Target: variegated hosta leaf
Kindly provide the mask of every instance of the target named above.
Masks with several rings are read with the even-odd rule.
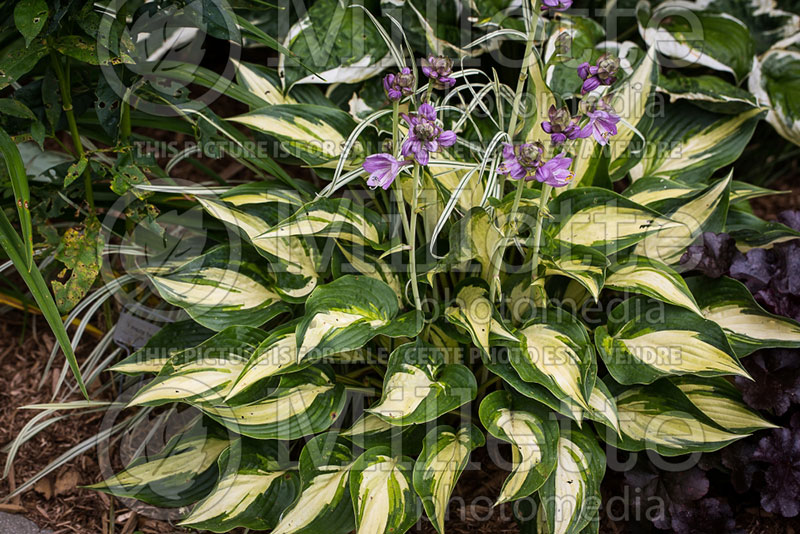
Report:
[[[246,236],[259,253],[270,261],[270,266],[276,277],[275,291],[289,301],[300,301],[317,286],[319,275],[317,253],[302,237],[286,236],[261,237],[271,228],[264,211],[264,203],[273,201],[263,197],[276,194],[267,192],[241,191],[225,198],[226,202],[232,203],[236,207],[198,197],[198,201],[210,215],[237,229]]]
[[[369,253],[362,247],[349,247],[337,241],[338,248],[345,261],[337,261],[340,259],[338,255],[334,257],[333,272],[335,278],[348,274],[361,274],[384,282],[392,288],[401,303],[403,299],[403,286],[400,279],[389,264],[377,255]]]
[[[675,227],[679,224],[651,209],[638,204],[609,190],[592,187],[566,191],[550,202],[548,208],[554,218],[554,222],[548,227],[548,231],[553,238],[570,243],[594,247],[608,255],[637,243],[648,235],[664,229]]]
[[[756,60],[748,81],[749,90],[753,93],[761,104],[769,106],[770,110],[766,118],[781,136],[794,143],[800,145],[800,98],[797,93],[797,87],[800,82],[800,51],[789,49],[773,49],[768,51]]]
[[[383,282],[370,277],[346,275],[315,289],[306,302],[305,313],[296,330],[297,359],[310,359],[330,356],[342,352],[360,348],[369,340],[378,335],[394,337],[414,337],[422,327],[421,317],[415,311],[396,318],[399,308],[398,298],[390,286]]]
[[[279,77],[277,72],[271,71],[259,65],[232,60],[236,67],[236,76],[238,84],[244,87],[259,98],[266,104],[274,105],[287,104],[296,104],[297,100],[291,96],[283,94]]]
[[[433,420],[443,414],[453,410],[475,398],[477,391],[477,384],[474,376],[467,366],[459,364],[445,364],[443,354],[436,348],[418,339],[414,342],[405,344],[394,350],[390,356],[384,382],[382,395],[378,404],[372,407],[368,411],[393,424],[401,425],[422,423]]]
[[[532,319],[520,328],[519,335],[522,342],[520,349],[509,349],[510,362],[523,380],[544,385],[559,399],[568,398],[583,409],[589,410],[588,400],[594,387],[597,371],[597,364],[593,346],[584,326],[566,311],[559,308],[537,308]]]
[[[558,437],[558,427],[554,416],[542,406],[534,401],[518,396],[506,391],[496,391],[484,397],[479,409],[480,420],[489,433],[499,439],[511,443],[512,447],[514,468],[504,483],[496,504],[523,498],[531,494],[542,486],[555,468],[557,456],[556,445]]]
[[[113,371],[133,375],[148,373],[158,373],[174,354],[183,350],[201,344],[215,333],[192,320],[186,320],[167,324],[151,337],[144,346],[109,369]]]
[[[742,202],[761,197],[788,193],[788,191],[779,191],[761,187],[750,183],[733,180],[731,183],[730,200],[731,204]]]
[[[616,381],[625,384],[648,384],[663,376],[678,375],[712,376],[731,375],[749,376],[735,356],[722,329],[713,322],[705,319],[689,310],[642,297],[627,299],[610,312],[607,325],[595,329],[595,343],[609,371]]]
[[[726,178],[710,185],[701,191],[687,198],[669,199],[654,203],[652,207],[676,222],[678,226],[661,230],[648,236],[636,246],[635,253],[671,265],[677,264],[688,246],[692,244],[701,233],[707,231],[721,231],[728,209],[731,177],[733,172],[731,171]]]
[[[355,127],[355,123],[349,114],[337,108],[312,104],[283,104],[269,106],[227,119],[233,122],[245,125],[274,137],[293,155],[312,165],[319,165],[327,163],[339,157],[347,137]]]
[[[364,412],[353,424],[349,429],[341,431],[340,434],[355,445],[365,450],[376,446],[389,447],[395,454],[404,453],[413,454],[419,451],[417,447],[424,436],[424,425],[408,425],[400,426],[391,424],[375,414]]]
[[[765,113],[759,107],[736,115],[721,115],[701,110],[687,102],[680,102],[669,107],[669,112],[655,118],[654,122],[647,134],[648,145],[669,148],[660,150],[649,150],[630,172],[634,180],[646,176],[656,176],[672,179],[677,179],[689,184],[703,183],[717,170],[736,161],[752,136],[758,122]]]
[[[687,309],[700,314],[698,306],[683,278],[669,266],[657,260],[635,255],[631,255],[614,263],[609,269],[609,274],[606,280],[606,287],[620,291],[638,293],[658,299]]]
[[[274,289],[274,283],[264,275],[260,257],[246,247],[234,249],[227,246],[218,246],[200,256],[173,268],[160,269],[156,272],[149,272],[148,275],[162,298],[171,304],[183,308],[197,322],[210,329],[219,331],[231,325],[250,326],[258,327],[288,309]]]
[[[608,432],[603,436],[606,441],[620,449],[631,451],[651,449],[666,457],[696,452],[709,452],[717,450],[734,441],[746,436],[746,433],[736,433],[725,430],[704,414],[681,392],[679,388],[667,380],[660,380],[652,384],[622,389],[616,396],[622,436]]]
[[[698,409],[720,426],[733,432],[746,433],[766,428],[776,428],[776,426],[763,419],[758,413],[748,407],[742,399],[741,393],[727,380],[721,377],[707,378],[685,376],[670,379],[687,397]]]
[[[335,0],[322,0],[313,3],[307,10],[298,11],[300,19],[292,25],[283,44],[295,57],[301,58],[316,73],[309,75],[307,69],[288,56],[281,54],[279,61],[279,72],[288,89],[295,84],[313,83],[340,84],[355,83],[379,74],[386,66],[380,62],[388,53],[387,47],[378,30],[364,13],[349,2],[339,2]]]
[[[219,402],[227,396],[246,363],[257,347],[266,338],[266,332],[257,328],[232,326],[223,330],[198,346],[181,352],[172,357],[153,380],[137,392],[129,406],[147,405],[156,406],[171,402],[208,403]]]
[[[271,211],[265,211],[266,216],[274,212],[274,217],[264,216],[265,220],[272,220],[276,222],[304,204],[303,196],[297,191],[286,187],[273,181],[258,181],[245,183],[232,188],[220,195],[220,199],[225,201],[225,203],[240,208],[244,206],[258,206],[262,208],[270,208]]]
[[[335,383],[333,369],[326,365],[319,365],[281,376],[276,388],[265,395],[259,391],[250,391],[231,400],[227,404],[202,405],[201,409],[231,430],[242,435],[260,439],[295,439],[325,430],[332,425],[342,412],[346,400],[345,387]]]
[[[737,80],[743,79],[751,70],[754,53],[754,43],[749,30],[746,25],[731,15],[694,9],[691,3],[678,0],[668,0],[657,5],[651,14],[650,2],[638,2],[636,15],[642,37],[649,46],[654,46],[659,53],[688,65],[700,65],[733,74]]]
[[[650,207],[659,202],[670,199],[681,198],[689,196],[701,190],[702,185],[690,185],[677,180],[653,176],[645,176],[632,183],[623,193],[625,197],[632,201],[645,206]]]
[[[577,534],[598,517],[601,498],[600,485],[605,473],[605,457],[594,435],[589,436],[578,430],[561,430],[557,445],[557,460],[555,469],[538,493],[543,506],[542,510],[545,516],[544,533],[555,534]]]
[[[190,514],[180,525],[219,533],[230,531],[237,527],[261,530],[273,528],[277,524],[282,512],[293,501],[299,490],[299,478],[296,472],[288,467],[288,449],[277,441],[266,441],[241,438],[225,451],[219,460],[220,476],[212,492],[195,506]]]
[[[724,230],[736,240],[736,248],[742,252],[746,252],[753,248],[760,248],[767,249],[771,248],[776,244],[800,238],[800,232],[776,221],[766,221],[751,213],[740,209],[729,209]]]
[[[459,263],[474,259],[481,264],[481,272],[487,283],[492,283],[488,279],[491,272],[492,261],[501,261],[493,259],[495,252],[502,243],[503,236],[492,222],[487,211],[480,207],[474,207],[450,230],[449,238],[450,244],[450,251],[444,262]]]
[[[335,199],[320,197],[299,209],[295,214],[256,237],[257,240],[270,239],[277,237],[306,236],[331,237],[379,249],[385,248],[386,223],[379,215],[365,207],[354,203],[348,199]]]
[[[669,95],[671,103],[683,99],[691,101],[698,106],[714,112],[740,113],[757,106],[756,98],[748,91],[732,84],[715,75],[685,76],[676,71],[672,71],[666,75],[661,77],[659,81],[659,90]]]
[[[800,325],[791,319],[766,312],[754,299],[749,290],[741,282],[725,277],[717,279],[710,279],[703,277],[696,277],[689,280],[690,286],[695,295],[705,317],[719,325],[724,330],[735,353],[741,358],[759,349],[773,347],[800,348]]]
[[[217,458],[231,445],[229,434],[214,423],[201,418],[191,429],[172,438],[160,452],[151,456],[143,455],[138,457],[122,471],[103,481],[87,487],[120,497],[134,498],[149,504],[160,507],[181,507],[191,504],[208,495],[217,480],[218,472]]]
[[[335,433],[325,433],[317,436],[306,443],[299,457],[299,468],[301,483],[301,490],[297,499],[283,514],[279,523],[271,534],[344,534],[353,530],[355,526],[355,519],[349,487],[349,473],[354,460],[352,453],[352,447],[339,440]]]
[[[467,278],[458,284],[455,289],[456,295],[451,304],[445,311],[445,316],[449,322],[467,331],[475,344],[485,356],[491,355],[489,339],[491,335],[512,343],[518,343],[517,339],[504,325],[489,300],[489,291],[486,282],[477,278]]]
[[[264,379],[272,376],[294,372],[311,364],[298,359],[295,332],[298,321],[295,320],[274,330],[251,352],[251,356],[242,367],[240,372],[226,392],[226,398],[230,399],[240,394]]]
[[[612,179],[622,178],[628,171],[645,154],[645,149],[636,132],[642,134],[648,130],[653,119],[650,111],[658,83],[659,73],[655,49],[649,48],[633,72],[614,92],[610,103],[622,121],[617,125],[618,133],[609,140],[611,152],[609,167],[609,173]]]
[[[421,515],[422,509],[419,500],[412,487],[412,476],[413,460],[405,456],[392,456],[389,447],[375,447],[367,450],[356,460],[350,471],[350,490],[356,514],[356,534],[403,534],[415,524]]]
[[[475,425],[469,424],[456,430],[449,426],[438,426],[431,430],[425,438],[422,451],[414,466],[413,479],[414,488],[421,499],[426,513],[439,534],[443,534],[445,529],[445,518],[453,488],[468,462],[471,451],[484,445],[485,441],[483,433]]]
[[[546,268],[546,275],[560,275],[568,277],[576,281],[588,290],[594,299],[598,299],[605,282],[606,269],[608,265],[608,261],[605,255],[596,249],[586,246],[564,243],[559,241],[554,243],[552,252],[543,254],[540,261]]]

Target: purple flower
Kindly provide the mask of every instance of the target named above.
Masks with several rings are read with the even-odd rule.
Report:
[[[586,113],[590,120],[588,124],[581,130],[581,137],[587,137],[591,133],[596,141],[601,145],[606,145],[608,137],[613,136],[617,134],[617,129],[616,124],[619,122],[620,118],[612,112],[598,109]]]
[[[449,130],[443,131],[437,123],[437,115],[434,107],[428,103],[423,103],[418,109],[417,113],[410,116],[405,114],[401,115],[409,126],[408,136],[404,142],[401,151],[402,155],[406,157],[412,154],[420,165],[428,165],[430,152],[439,152],[442,147],[449,147],[455,144],[457,135]]]
[[[584,94],[592,91],[601,85],[612,85],[616,80],[616,75],[620,64],[619,59],[609,54],[603,54],[598,59],[596,65],[591,65],[587,62],[582,63],[577,70],[578,74],[582,80],[584,80],[581,92]]]
[[[573,2],[572,0],[543,0],[541,8],[543,10],[564,11],[570,8]]]
[[[442,89],[455,85],[456,80],[450,76],[452,73],[453,59],[442,56],[435,57],[431,55],[427,58],[422,60],[422,72],[428,77],[435,88]]]
[[[551,142],[556,145],[563,143],[568,139],[572,140],[581,137],[587,137],[592,133],[588,128],[581,129],[577,124],[579,117],[572,118],[567,108],[556,109],[552,104],[548,112],[550,120],[542,122],[542,129],[547,133],[551,134]]]
[[[537,170],[542,164],[542,157],[544,150],[541,143],[536,142],[520,145],[515,145],[504,143],[503,151],[502,153],[504,161],[499,167],[497,171],[500,174],[507,174],[513,179],[517,180],[524,179],[528,181],[532,180]]]
[[[572,159],[565,157],[563,152],[546,162],[536,170],[535,177],[537,181],[544,183],[553,187],[561,187],[567,185],[575,176],[569,169],[572,163]]]
[[[411,95],[414,91],[414,77],[409,67],[404,67],[399,74],[388,74],[384,77],[383,82],[384,89],[388,98],[392,101],[399,101],[402,97]]]
[[[389,188],[399,173],[402,167],[411,164],[406,160],[401,161],[386,153],[381,153],[368,156],[363,163],[362,166],[366,172],[371,173],[367,181],[367,185],[373,188],[381,187],[385,190]]]

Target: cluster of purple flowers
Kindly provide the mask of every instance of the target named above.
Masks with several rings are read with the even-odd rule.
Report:
[[[453,131],[443,129],[439,124],[435,107],[424,101],[415,113],[401,115],[410,128],[401,149],[402,161],[387,153],[370,155],[363,164],[364,170],[370,174],[367,183],[370,187],[388,188],[403,168],[414,164],[427,165],[430,160],[430,154],[455,144],[457,137]],[[617,123],[621,120],[605,98],[592,102],[582,102],[584,114],[573,117],[567,107],[557,108],[552,105],[548,111],[548,120],[541,122],[542,129],[550,135],[551,143],[556,149],[567,141],[592,136],[599,145],[607,145],[609,137],[617,134]],[[503,148],[503,162],[498,169],[498,173],[505,174],[516,180],[535,180],[553,187],[562,187],[569,183],[575,175],[569,170],[573,160],[562,151],[545,162],[543,145],[537,142],[514,145],[506,143]],[[586,62],[578,66],[578,74],[583,80],[582,95],[600,86],[614,83],[619,65],[619,59],[604,53],[593,66]],[[442,89],[456,84],[452,74],[452,59],[432,56],[423,61],[422,70],[433,87]],[[387,96],[393,103],[415,92],[414,77],[409,68],[403,68],[400,73],[387,75],[382,82]],[[571,0],[544,0],[542,8],[559,11],[571,7]],[[579,126],[585,116],[588,120],[585,125]]]
[[[423,102],[414,113],[403,114],[402,118],[408,124],[408,134],[402,145],[401,152],[403,159],[399,160],[389,153],[375,154],[367,157],[362,166],[370,175],[367,181],[368,186],[388,189],[403,168],[414,164],[427,165],[430,160],[430,155],[455,144],[457,137],[453,131],[443,129],[439,124],[436,110],[429,102]],[[452,76],[452,60],[448,58],[431,56],[423,61],[422,71],[435,88],[446,88],[455,84],[455,80]],[[406,67],[396,74],[388,74],[383,81],[384,89],[389,100],[396,102],[415,92],[415,81],[410,69]]]
[[[602,85],[612,85],[616,80],[616,74],[620,65],[619,59],[606,53],[599,57],[595,65],[590,65],[587,61],[578,66],[578,73],[583,82],[581,92],[584,94],[593,90]]]

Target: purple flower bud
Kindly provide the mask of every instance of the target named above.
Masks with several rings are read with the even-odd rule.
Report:
[[[564,153],[561,153],[546,162],[536,170],[535,177],[537,181],[544,183],[553,187],[562,187],[568,184],[574,178],[574,174],[569,169],[572,163],[572,159],[565,157]]]
[[[366,172],[371,173],[367,181],[367,185],[373,188],[381,187],[385,190],[389,188],[403,167],[411,163],[405,160],[401,161],[396,159],[389,154],[383,153],[368,156],[363,163],[362,166]]]
[[[556,145],[563,143],[568,139],[572,140],[581,137],[588,137],[589,131],[584,136],[582,130],[578,127],[577,123],[579,119],[578,117],[573,118],[566,106],[558,109],[551,105],[549,109],[548,114],[550,120],[542,122],[542,127],[545,132],[551,134],[551,142]]]
[[[504,162],[498,167],[497,173],[506,174],[517,181],[524,178],[527,182],[533,179],[536,171],[541,165],[544,148],[541,143],[536,142],[519,145],[515,145],[504,143],[502,156],[503,155]]]
[[[398,101],[404,96],[408,96],[414,93],[415,79],[409,67],[404,67],[399,74],[388,74],[384,77],[383,82],[384,89],[389,100],[394,101]]]
[[[453,146],[457,139],[456,134],[450,130],[444,131],[438,124],[436,110],[430,103],[423,103],[418,109],[417,113],[410,115],[403,114],[402,116],[409,126],[409,132],[401,150],[401,154],[406,157],[413,155],[414,159],[421,165],[428,165],[430,152],[439,152],[441,148]]]
[[[606,53],[600,56],[597,61],[596,65],[592,66],[587,61],[579,65],[577,71],[579,76],[584,80],[581,92],[585,94],[592,91],[601,85],[612,85],[616,80],[616,74],[619,68],[620,63],[619,59]]]
[[[573,0],[543,0],[541,8],[542,10],[563,11],[567,10],[572,6]]]
[[[432,55],[422,60],[422,72],[428,77],[435,88],[442,89],[455,85],[456,80],[451,77],[453,64],[453,60],[447,57],[441,56],[436,57]]]

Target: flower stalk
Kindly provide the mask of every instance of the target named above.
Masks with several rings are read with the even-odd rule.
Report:
[[[420,165],[415,161],[413,171],[413,190],[411,204],[411,217],[410,230],[408,236],[409,247],[410,271],[414,303],[417,310],[422,310],[421,301],[419,293],[416,264],[416,227],[418,203],[419,185],[420,174],[419,169]]]

